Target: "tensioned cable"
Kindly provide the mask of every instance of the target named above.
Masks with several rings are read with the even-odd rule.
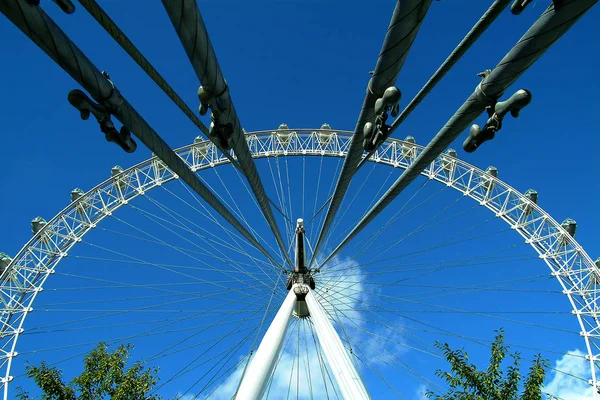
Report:
[[[197,233],[192,231],[183,224],[178,225],[163,219],[147,211],[131,205],[129,206],[147,219],[151,221],[201,250],[202,248],[197,243],[183,236],[157,221],[157,219],[173,225],[188,232],[197,237],[199,237]],[[172,249],[210,268],[211,264],[193,255],[179,247],[173,246],[165,241],[161,240],[140,228],[116,217],[113,218],[159,242],[163,245]],[[225,263],[226,263],[241,273],[248,276],[253,276],[250,272],[239,265],[229,257],[225,257]],[[251,258],[255,266],[269,278],[272,279],[255,260]],[[224,271],[212,266],[213,270],[221,272]],[[243,255],[244,250],[240,248]],[[209,246],[214,248],[215,247],[209,244]]]
[[[195,72],[204,89],[212,94],[211,109],[215,125],[228,126],[231,131],[231,138],[226,139],[236,155],[239,165],[251,188],[259,204],[263,215],[268,224],[285,259],[289,265],[293,265],[289,255],[285,253],[286,247],[273,213],[259,174],[251,154],[246,138],[243,133],[241,124],[231,98],[228,86],[225,80],[198,6],[195,0],[161,0],[164,8],[175,30]],[[218,134],[210,140],[219,141]]]
[[[168,145],[119,92],[114,85],[87,57],[39,6],[31,4],[24,0],[9,1],[0,0],[0,11],[72,77],[87,90],[93,99],[105,107],[145,145],[155,153],[161,160],[237,230],[277,266],[278,262],[257,242],[236,218],[231,213],[198,178],[187,165]]]
[[[384,140],[390,137],[393,133],[400,125],[442,79],[462,57],[496,19],[508,5],[513,0],[495,0],[494,2],[471,29],[430,78],[394,121],[389,130],[384,136]],[[377,150],[373,150],[366,155],[357,166],[357,170],[361,168]]]
[[[577,20],[599,0],[563,0],[558,5],[554,1],[492,71],[486,76],[469,97],[396,181],[392,186],[369,212],[332,252],[325,260],[323,265],[337,253],[378,215],[447,148],[450,143],[489,106],[493,105],[509,86],[513,83],[555,42],[574,25]]]
[[[330,226],[338,211],[363,152],[363,129],[366,122],[373,122],[375,118],[374,104],[377,99],[383,96],[384,91],[394,84],[402,68],[427,12],[432,0],[406,0],[397,2],[374,70],[368,84],[367,91],[363,104],[344,162],[342,169],[337,181],[335,190],[315,245],[315,251],[309,263],[309,267],[311,267],[319,251]]]

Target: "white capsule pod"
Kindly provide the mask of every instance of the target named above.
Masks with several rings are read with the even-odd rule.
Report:
[[[283,123],[278,127],[278,130],[276,134],[278,139],[280,143],[283,147],[287,147],[291,141],[292,134],[293,133],[289,131],[289,128],[287,124]]]
[[[486,174],[483,178],[483,184],[482,184],[486,191],[492,191],[495,185],[495,181],[494,178],[498,178],[498,170],[495,166],[490,166],[485,170]]]
[[[197,136],[194,140],[193,153],[196,161],[202,160],[208,155],[209,147],[209,143],[202,138],[201,136]]]
[[[156,178],[162,177],[167,168],[167,167],[160,158],[157,157],[153,162],[153,166]],[[156,153],[152,153],[152,157],[156,157]]]
[[[114,179],[114,181],[118,188],[122,191],[125,189],[126,185],[125,181],[124,181],[123,177],[117,177],[123,172],[123,168],[118,165],[116,165],[111,168],[111,175]]]
[[[600,257],[596,259],[594,263],[595,267],[590,273],[587,285],[587,290],[594,289],[600,282]]]
[[[522,210],[524,215],[529,215],[533,212],[534,208],[531,203],[536,204],[538,203],[538,192],[533,189],[529,189],[524,193],[524,197],[528,200],[523,200],[520,206]]]
[[[413,136],[408,136],[404,139],[404,143],[402,143],[402,154],[405,159],[414,159],[416,156],[416,147],[414,146],[415,142],[415,140]]]
[[[70,196],[71,202],[76,202],[81,198],[83,197],[85,193],[82,189],[78,188],[76,188],[71,191]],[[77,210],[81,212],[83,212],[88,208],[88,204],[87,203],[84,199],[77,204]]]
[[[444,156],[442,156],[442,168],[445,172],[449,174],[453,169],[456,163],[457,154],[456,150],[450,148],[446,151]]]
[[[566,231],[568,235],[561,234],[559,238],[559,245],[561,246],[565,246],[569,241],[569,236],[571,237],[575,237],[576,232],[577,228],[577,222],[571,218],[567,218],[561,223],[561,227]]]
[[[321,126],[321,130],[318,133],[318,137],[319,141],[322,146],[328,146],[331,142],[334,133],[332,131],[331,133],[331,128],[329,124],[325,123]]]
[[[47,225],[47,223],[45,219],[39,216],[34,218],[31,222],[31,229],[33,234],[36,234],[41,230]]]
[[[8,267],[8,265],[12,262],[12,258],[6,253],[2,252],[0,252],[0,276],[2,276]]]

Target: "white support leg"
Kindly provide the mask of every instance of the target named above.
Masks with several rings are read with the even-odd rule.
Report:
[[[329,367],[332,372],[345,400],[355,400],[371,399],[355,367],[332,324],[327,317],[325,311],[316,299],[310,289],[305,299],[321,346],[326,357]]]
[[[282,346],[285,335],[289,324],[289,320],[296,302],[296,297],[293,287],[288,293],[283,303],[262,340],[242,379],[242,381],[235,397],[236,400],[254,400],[261,399],[267,387],[268,382],[273,370]]]

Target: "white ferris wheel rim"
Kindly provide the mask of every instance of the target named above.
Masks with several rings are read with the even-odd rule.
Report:
[[[28,241],[2,272],[0,287],[3,305],[2,316],[0,365],[5,371],[1,380],[5,399],[7,399],[12,361],[17,354],[16,347],[24,322],[45,282],[68,252],[91,229],[121,206],[149,190],[178,178],[159,158],[153,157],[128,168],[97,185],[59,212]],[[552,274],[559,282],[570,303],[581,329],[580,335],[584,338],[591,375],[590,385],[597,388],[596,370],[600,367],[600,322],[597,316],[597,299],[600,292],[595,286],[600,279],[595,264],[586,252],[563,227],[540,207],[523,194],[497,178],[474,166],[447,154],[442,154],[420,174],[456,190],[493,212],[523,237],[550,269]],[[336,130],[310,129],[280,129],[247,133],[246,137],[253,158],[289,156],[318,156],[345,157],[352,132]],[[368,161],[375,163],[405,169],[424,148],[412,142],[389,138],[383,143]],[[192,144],[174,150],[194,172],[230,163],[209,140],[197,140]]]

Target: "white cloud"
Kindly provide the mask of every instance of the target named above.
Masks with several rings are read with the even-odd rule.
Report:
[[[418,400],[427,400],[426,394],[427,388],[425,384],[420,384],[422,385],[419,385],[416,391],[415,399]]]
[[[550,371],[549,376],[550,380],[543,389],[544,392],[557,397],[563,400],[589,400],[593,399],[593,388],[587,383],[587,379],[578,379],[574,377],[586,377],[590,376],[589,363],[584,357],[585,353],[579,350],[572,350],[556,361],[554,369],[564,372]]]

